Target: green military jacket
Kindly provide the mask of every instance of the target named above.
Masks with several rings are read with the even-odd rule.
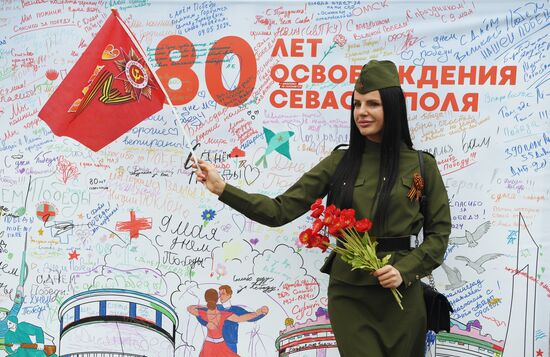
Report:
[[[425,192],[427,196],[426,217],[420,212],[419,202],[409,199],[407,195],[413,183],[414,173],[420,173],[418,153],[402,144],[400,151],[399,176],[390,195],[386,230],[382,232],[373,227],[373,232],[382,237],[397,237],[417,234],[424,225],[424,241],[416,248],[410,251],[380,252],[380,256],[391,254],[390,264],[400,271],[405,287],[427,275],[443,262],[451,227],[450,211],[447,193],[435,160],[431,155],[424,155],[425,167]],[[281,226],[297,218],[309,210],[311,204],[318,198],[324,197],[328,192],[331,179],[338,164],[344,154],[344,150],[336,150],[305,174],[285,192],[273,199],[261,194],[250,194],[227,183],[219,199],[251,219],[267,226]],[[355,183],[353,203],[357,219],[373,217],[372,209],[378,177],[380,150],[379,144],[366,140],[365,150],[363,154],[360,169]],[[325,265],[333,278],[354,285],[371,285],[378,284],[378,280],[362,269],[351,271],[351,266],[331,253]]]

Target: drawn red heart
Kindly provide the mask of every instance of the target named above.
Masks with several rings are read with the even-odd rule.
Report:
[[[105,60],[110,60],[115,58],[119,56],[120,54],[120,52],[117,48],[116,50],[112,44],[108,44],[110,45],[107,45],[102,54],[102,59]]]

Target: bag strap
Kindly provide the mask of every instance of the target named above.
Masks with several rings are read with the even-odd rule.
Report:
[[[421,177],[424,182],[424,188],[421,195],[419,202],[420,207],[420,211],[422,214],[424,218],[425,216],[425,210],[427,202],[427,196],[425,195],[426,187],[425,173],[424,164],[424,158],[423,153],[421,150],[417,150],[418,158],[419,162],[420,174]],[[416,235],[415,242],[415,247],[419,247],[419,242],[418,235]]]
[[[420,170],[420,174],[424,182],[424,188],[422,192],[419,202],[420,207],[420,211],[425,218],[425,213],[427,202],[427,195],[425,194],[427,185],[426,182],[424,159],[423,153],[421,150],[417,150]],[[428,276],[430,285],[433,289],[437,291],[435,287],[435,282],[432,272]],[[419,246],[418,234],[415,238],[415,247]]]

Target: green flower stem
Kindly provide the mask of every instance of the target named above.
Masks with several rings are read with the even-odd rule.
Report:
[[[391,288],[392,293],[394,296],[402,311],[403,310],[404,310],[403,306],[401,302],[402,294],[395,288]]]
[[[352,270],[359,269],[363,269],[367,271],[372,272],[377,270],[388,264],[391,255],[387,255],[380,259],[376,256],[376,247],[379,243],[371,240],[367,232],[364,233],[362,237],[359,234],[355,229],[349,229],[345,230],[341,230],[342,237],[337,237],[337,239],[342,245],[342,247],[329,243],[327,244],[328,248],[340,255],[343,260],[352,266]],[[395,288],[390,288],[392,293],[401,310],[404,310],[403,306],[401,302],[402,294]]]

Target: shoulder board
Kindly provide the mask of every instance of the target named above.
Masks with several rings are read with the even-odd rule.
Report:
[[[346,147],[350,145],[348,144],[340,144],[336,146],[332,151],[337,151],[335,150],[343,149],[343,147]]]
[[[423,152],[423,153],[428,155],[435,159],[435,156],[431,153],[427,151],[421,150],[418,150]]]

